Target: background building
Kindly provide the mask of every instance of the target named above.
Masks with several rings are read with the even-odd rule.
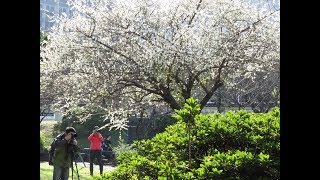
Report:
[[[47,112],[40,114],[40,120],[43,119],[45,121],[61,121],[63,117],[63,114],[61,112],[55,111],[52,111],[48,112],[47,114]]]
[[[67,0],[40,0],[40,27],[42,31],[49,31],[52,26],[54,22],[53,22],[51,17],[59,16],[63,14],[64,13],[68,16],[70,17],[72,14],[71,10],[67,3]]]

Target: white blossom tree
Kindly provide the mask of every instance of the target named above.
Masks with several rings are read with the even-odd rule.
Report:
[[[265,6],[256,7],[239,0],[168,0],[164,1],[150,0],[91,0],[74,0],[70,2],[73,8],[73,16],[59,18],[49,35],[47,45],[41,48],[41,85],[44,89],[52,81],[57,95],[55,106],[60,107],[69,107],[84,104],[88,110],[97,108],[105,112],[113,125],[125,129],[126,117],[152,107],[168,107],[172,109],[180,109],[188,97],[198,97],[202,109],[220,86],[230,83],[230,80],[241,75],[254,79],[256,72],[273,70],[279,63],[279,9],[272,8]]]
[[[43,78],[48,78],[46,77],[42,77],[42,84],[43,83],[40,88],[40,124],[47,116],[50,112],[52,104],[54,104],[55,95],[54,91],[55,92],[52,88],[53,86],[53,82],[51,77],[49,80],[44,80]],[[47,41],[47,37],[45,32],[40,31],[40,47],[41,47],[45,46]],[[41,61],[43,60],[41,59],[40,59]]]

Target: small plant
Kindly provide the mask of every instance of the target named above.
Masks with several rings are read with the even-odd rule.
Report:
[[[196,116],[200,113],[201,109],[200,108],[200,104],[198,104],[197,100],[193,99],[194,98],[190,98],[188,99],[187,99],[183,109],[177,110],[175,110],[176,114],[174,116],[172,116],[181,121],[184,121],[186,124],[186,128],[188,135],[188,140],[189,158],[189,169],[191,169],[191,138],[190,140],[191,133],[191,129],[194,125],[194,121]]]

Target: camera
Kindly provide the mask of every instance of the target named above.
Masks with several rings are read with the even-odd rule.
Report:
[[[71,132],[71,140],[74,140],[77,136],[77,134],[73,132]]]
[[[94,131],[100,133],[101,129],[101,128],[98,127],[100,126],[95,126],[94,129]]]

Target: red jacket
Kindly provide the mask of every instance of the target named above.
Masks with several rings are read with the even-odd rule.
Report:
[[[103,140],[103,137],[101,136],[90,134],[88,138],[88,139],[91,143],[90,146],[90,150],[100,150],[102,149],[101,144]]]

